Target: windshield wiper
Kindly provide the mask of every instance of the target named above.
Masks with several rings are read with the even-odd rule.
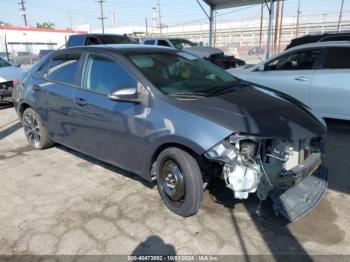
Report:
[[[208,95],[216,95],[220,93],[228,90],[232,88],[236,88],[244,86],[242,85],[244,84],[239,84],[235,81],[233,82],[232,82],[223,86],[220,86],[215,88],[211,91],[208,92]]]
[[[207,97],[208,95],[208,93],[200,92],[177,92],[179,93],[169,94],[170,97]]]

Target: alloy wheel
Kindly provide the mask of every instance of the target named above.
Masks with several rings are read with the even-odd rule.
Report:
[[[35,146],[37,146],[40,144],[41,134],[40,127],[36,118],[35,117],[32,113],[28,113],[24,115],[23,120],[23,125],[25,133],[26,136],[29,142]]]

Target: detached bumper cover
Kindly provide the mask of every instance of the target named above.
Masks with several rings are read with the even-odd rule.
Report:
[[[327,167],[321,166],[310,175],[306,177],[300,183],[293,187],[287,190],[280,189],[276,189],[270,192],[270,197],[273,202],[273,209],[280,214],[292,222],[296,221],[302,217],[314,208],[318,204],[322,197],[327,187],[328,182],[327,175]]]

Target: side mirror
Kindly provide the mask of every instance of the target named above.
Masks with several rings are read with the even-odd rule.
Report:
[[[113,91],[109,94],[108,93],[108,98],[115,101],[121,101],[138,103],[140,102],[138,99],[137,87],[131,86],[127,86],[119,88],[117,90]]]

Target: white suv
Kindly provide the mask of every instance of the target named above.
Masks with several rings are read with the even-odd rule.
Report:
[[[323,42],[303,45],[292,48],[284,52],[257,65],[248,68],[235,70],[229,70],[234,76],[250,82],[269,87],[288,94],[296,98],[306,104],[323,117],[350,120],[350,41],[343,41],[339,42]]]

